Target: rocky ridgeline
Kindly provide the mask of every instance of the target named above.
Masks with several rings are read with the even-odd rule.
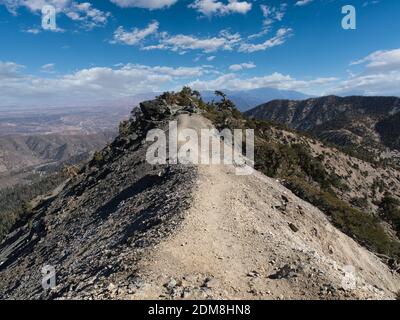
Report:
[[[109,145],[98,153],[63,185],[56,189],[51,197],[42,198],[26,217],[0,245],[0,299],[227,299],[379,299],[394,298],[399,286],[398,275],[381,262],[379,258],[336,229],[320,210],[297,197],[276,180],[269,178],[257,171],[252,175],[236,175],[233,166],[150,165],[145,158],[149,143],[145,141],[149,129],[157,128],[167,132],[169,121],[179,118],[180,128],[203,129],[211,123],[204,116],[217,119],[224,126],[237,125],[244,121],[225,97],[213,107],[204,104],[195,93],[186,89],[177,94],[164,94],[155,100],[144,102],[133,111],[130,119],[121,123],[119,136]],[[43,279],[42,270],[43,265],[53,266],[56,273],[56,288],[44,290],[41,283]],[[356,280],[354,289],[342,281],[347,275],[346,266],[354,266],[351,280]]]
[[[398,153],[400,149],[400,132],[399,128],[400,118],[400,99],[396,97],[369,97],[355,96],[347,97],[328,96],[297,101],[291,100],[274,100],[246,112],[247,116],[255,118],[274,121],[294,129],[310,133],[319,139],[351,150],[360,156],[376,160],[391,159],[397,164],[399,163]]]
[[[144,139],[148,130],[156,127],[167,130],[168,121],[183,113],[196,113],[201,111],[193,102],[183,106],[168,103],[162,97],[152,101],[143,102],[139,108],[134,109],[130,120],[121,124],[119,136],[109,145],[101,151],[96,153],[92,159],[51,198],[42,200],[0,245],[0,299],[13,299],[100,298],[109,298],[113,296],[112,284],[117,282],[120,288],[135,286],[136,263],[146,251],[178,227],[183,217],[183,212],[188,208],[197,173],[195,167],[187,166],[150,165],[146,162],[145,157],[148,144]],[[45,264],[55,267],[57,284],[54,290],[43,290],[41,283],[43,277],[41,270]]]

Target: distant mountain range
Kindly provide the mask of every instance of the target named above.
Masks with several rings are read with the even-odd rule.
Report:
[[[229,99],[233,101],[240,111],[246,111],[256,106],[269,101],[277,99],[285,99],[300,100],[310,98],[310,96],[297,91],[287,90],[282,90],[271,88],[257,88],[259,89],[243,90],[220,90],[227,95]],[[150,100],[161,94],[160,92],[144,93],[128,97],[113,100],[97,101],[93,105],[119,107],[132,107],[136,106],[141,102],[145,100]],[[213,100],[219,100],[212,90],[205,90],[200,92],[204,101],[209,102]]]
[[[0,106],[0,120],[10,112],[15,113],[16,111],[49,110],[65,109],[65,111],[74,109],[77,110],[81,109],[86,110],[89,108],[100,108],[103,113],[105,108],[115,108],[115,111],[124,111],[128,107],[130,111],[134,107],[138,106],[140,102],[153,99],[157,96],[161,94],[161,92],[145,92],[139,94],[118,98],[97,100],[87,103],[82,103],[82,105],[69,105],[39,106]],[[259,105],[273,100],[280,99],[302,100],[312,97],[297,91],[287,90],[282,90],[266,87],[264,88],[260,88],[248,90],[229,90],[221,89],[226,95],[227,93],[228,98],[234,102],[240,111],[244,112]],[[203,98],[207,102],[219,99],[215,95],[213,90],[204,90],[200,92]]]
[[[301,101],[283,100],[276,100],[268,102],[248,111],[245,115],[255,118],[274,121],[288,126],[294,129],[308,132],[326,141],[349,148],[362,149],[369,151],[374,150],[378,152],[387,148],[400,150],[400,98],[394,97],[371,97],[353,96],[347,97],[328,96],[319,98],[313,98]]]
[[[271,88],[257,88],[259,89],[243,90],[222,90],[228,97],[229,99],[233,101],[240,111],[244,112],[259,105],[273,100],[280,99],[303,100],[311,97],[300,92],[288,90],[282,90]],[[214,94],[214,91],[202,91],[201,93],[203,98],[206,102],[210,102],[213,100],[217,100]]]

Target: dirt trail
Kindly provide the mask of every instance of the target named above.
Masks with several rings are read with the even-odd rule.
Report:
[[[197,187],[192,207],[188,211],[179,231],[157,246],[139,265],[140,276],[144,283],[134,295],[126,297],[136,299],[177,298],[200,299],[206,298],[261,299],[336,299],[346,298],[357,299],[392,299],[400,288],[399,276],[395,275],[375,256],[333,227],[322,212],[298,198],[276,181],[257,172],[249,176],[237,176],[233,166],[222,165],[200,166]],[[209,123],[200,116],[182,116],[179,122],[179,128],[209,128]]]

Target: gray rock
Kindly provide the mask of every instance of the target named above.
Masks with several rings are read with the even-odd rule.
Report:
[[[292,278],[297,276],[297,272],[299,271],[297,267],[292,265],[286,264],[283,267],[279,268],[277,272],[276,273],[269,276],[268,278],[273,279],[287,279]]]
[[[294,232],[298,232],[299,231],[298,227],[296,227],[293,223],[289,223],[289,225],[290,229]]]
[[[143,102],[140,104],[140,108],[143,114],[146,119],[157,120],[161,120],[172,114],[171,109],[171,107],[167,105],[167,104],[161,101],[155,100],[151,100],[153,101],[147,101]]]

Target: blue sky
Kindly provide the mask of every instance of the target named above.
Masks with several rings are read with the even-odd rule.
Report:
[[[175,89],[187,84],[199,89],[247,89],[265,87],[295,90],[314,95],[335,94],[400,95],[400,18],[400,2],[392,0],[288,0],[284,1],[270,0],[103,0],[89,1],[67,0],[0,0],[0,85],[1,105],[46,104],[68,105],[104,99],[116,99],[145,92]],[[57,30],[43,30],[41,23],[41,7],[51,3],[56,9]],[[348,3],[356,8],[357,30],[344,30],[341,25],[342,17],[341,8]]]

